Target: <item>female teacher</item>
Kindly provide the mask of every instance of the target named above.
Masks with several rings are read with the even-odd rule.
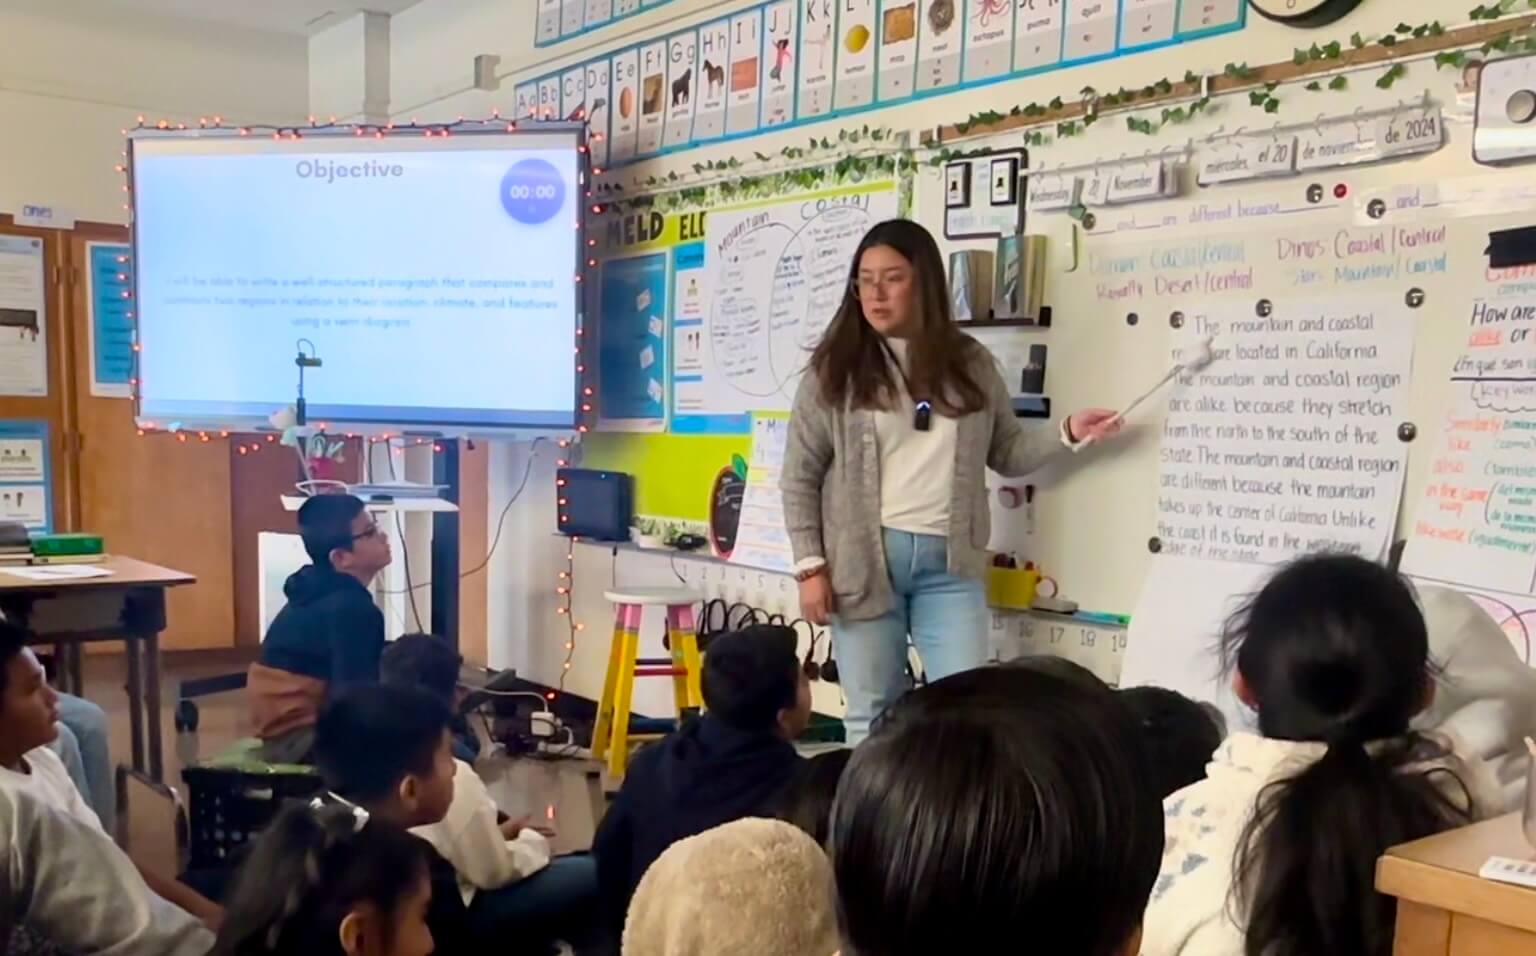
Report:
[[[990,353],[953,323],[940,251],[928,231],[912,221],[892,220],[872,227],[857,249],[842,304],[812,355],[794,401],[781,484],[803,615],[817,624],[833,622],[850,745],[867,737],[872,721],[908,688],[907,645],[909,634],[930,681],[982,665],[987,660],[987,623],[984,585],[991,520],[984,471],[989,467],[1010,478],[1034,472],[1061,446],[1108,437],[1122,424],[1114,412],[1088,409],[1069,417],[1058,431],[1025,429],[1014,415],[1010,394]]]

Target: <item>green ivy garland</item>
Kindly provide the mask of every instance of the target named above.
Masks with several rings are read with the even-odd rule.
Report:
[[[1100,110],[1134,108],[1138,102],[1170,95],[1176,87],[1173,79],[1165,77],[1137,90],[1122,89],[1101,95],[1090,86],[1081,91],[1088,108],[1082,117],[1056,122],[1053,129],[1044,126],[1044,120],[1065,107],[1062,98],[1012,106],[1005,112],[989,110],[970,115],[953,127],[962,136],[1008,118],[1040,118],[1043,126],[1023,131],[1026,145],[1043,146],[1057,139],[1079,137],[1103,118]],[[1415,25],[1403,22],[1381,37],[1370,39],[1356,31],[1347,42],[1314,43],[1294,51],[1292,61],[1297,67],[1321,63],[1349,67],[1351,53],[1373,46],[1392,49],[1404,40],[1440,37],[1448,30],[1439,20]],[[1126,117],[1126,129],[1153,137],[1168,126],[1189,122],[1212,107],[1211,97],[1205,95],[1183,106],[1163,109],[1160,116],[1136,115]],[[1481,45],[1483,55],[1515,51],[1536,52],[1536,34],[1517,26]],[[1522,11],[1536,11],[1536,0],[1502,0],[1478,6],[1469,12],[1471,21],[1492,21]],[[1281,83],[1271,82],[1249,92],[1249,105],[1271,115],[1278,112],[1283,102],[1276,94]],[[1387,65],[1374,82],[1379,89],[1390,89],[1409,74],[1409,64],[1398,60]],[[1309,92],[1341,92],[1350,89],[1349,78],[1341,73],[1326,79],[1312,79],[1303,88]],[[1244,61],[1225,64],[1220,76],[1241,82],[1255,79],[1259,73]],[[1462,68],[1468,61],[1468,50],[1438,52],[1433,57],[1436,68]],[[938,151],[930,161],[933,166],[982,151],[964,152],[946,149]],[[1189,70],[1182,79],[1185,84],[1198,87],[1203,77]]]

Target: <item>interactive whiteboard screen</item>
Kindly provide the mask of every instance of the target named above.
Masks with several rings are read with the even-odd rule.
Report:
[[[305,135],[300,139],[230,133],[144,131],[131,140],[140,417],[154,421],[241,426],[259,422],[297,398],[299,351],[317,356],[322,364],[305,370],[305,396],[310,420],[462,429],[569,428],[576,423],[577,286],[583,157],[577,130],[508,132],[501,129],[449,135]]]

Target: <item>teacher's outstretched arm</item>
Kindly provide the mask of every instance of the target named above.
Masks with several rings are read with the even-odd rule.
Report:
[[[1099,441],[1118,433],[1123,423],[1117,413],[1111,410],[1095,408],[1081,410],[1054,427],[1025,426],[1012,411],[1012,396],[994,363],[991,372],[989,407],[992,411],[992,430],[987,466],[1005,477],[1022,477],[1036,471],[1065,446],[1070,447],[1089,441]]]

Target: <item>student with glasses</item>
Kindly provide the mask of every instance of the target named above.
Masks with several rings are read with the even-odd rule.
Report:
[[[910,635],[930,681],[979,666],[987,659],[984,577],[991,528],[985,474],[988,467],[1012,478],[1036,471],[1061,446],[1108,438],[1122,426],[1116,413],[1096,408],[1077,412],[1053,428],[1025,428],[1014,415],[1011,396],[990,353],[953,322],[941,255],[932,236],[919,224],[895,219],[872,227],[856,251],[842,304],[813,352],[793,405],[781,485],[805,619],[834,627],[850,744],[864,739],[873,720],[908,688],[907,645]]]
[[[291,576],[283,588],[288,602],[270,624],[258,661],[249,669],[247,689],[255,728],[262,741],[262,759],[277,763],[308,763],[317,714],[328,693],[345,684],[378,682],[380,657],[385,644],[384,619],[369,590],[374,578],[392,562],[390,540],[358,498],[350,495],[317,495],[307,500],[298,512],[299,531],[312,562]]]

